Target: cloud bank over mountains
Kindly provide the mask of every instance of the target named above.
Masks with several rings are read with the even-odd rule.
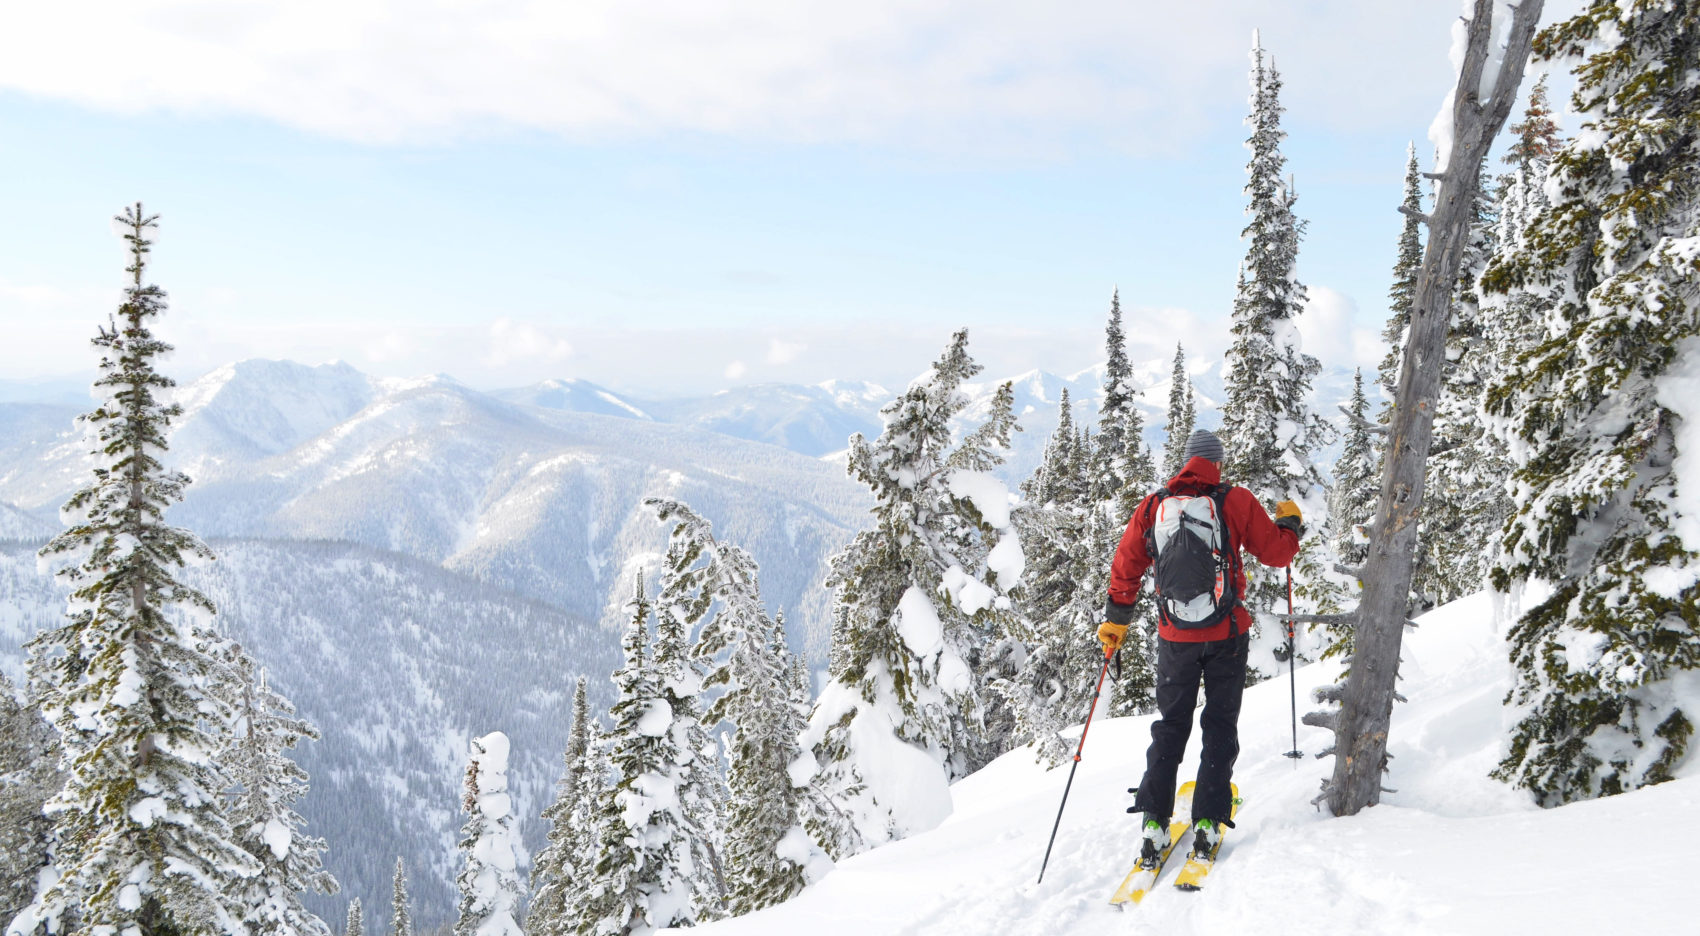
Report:
[[[1340,128],[1402,120],[1407,105],[1432,110],[1432,85],[1445,84],[1445,62],[1432,52],[1457,3],[1377,4],[1335,0],[1309,6],[1301,29],[1286,6],[1246,0],[1151,5],[1095,0],[1058,7],[1007,0],[876,0],[853,4],[798,3],[787,0],[658,0],[654,2],[519,0],[423,4],[401,0],[301,0],[233,4],[201,0],[128,0],[121,2],[16,5],[0,43],[0,87],[111,111],[257,117],[329,137],[386,145],[533,130],[584,139],[687,133],[791,143],[867,143],[952,151],[1067,152],[1077,138],[1145,152],[1173,149],[1206,125],[1204,104],[1242,97],[1248,35],[1259,25],[1288,68],[1289,104]]]

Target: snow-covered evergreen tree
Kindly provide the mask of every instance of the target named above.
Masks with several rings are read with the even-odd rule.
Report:
[[[1481,547],[1497,538],[1509,509],[1504,482],[1512,470],[1502,438],[1486,430],[1482,399],[1488,382],[1497,375],[1497,353],[1479,302],[1476,281],[1495,249],[1494,194],[1485,180],[1476,193],[1475,218],[1461,259],[1459,280],[1454,289],[1430,454],[1428,461],[1412,588],[1414,605],[1429,606],[1449,602],[1483,589],[1493,553]]]
[[[604,791],[597,805],[597,856],[578,931],[603,936],[644,934],[692,920],[696,870],[692,865],[693,849],[681,811],[674,772],[683,755],[672,730],[673,714],[663,697],[660,673],[647,651],[653,606],[638,575],[622,640],[625,663],[613,676],[619,696],[611,711],[613,724],[607,740],[615,783]]]
[[[1515,138],[1502,160],[1513,167],[1547,166],[1562,146],[1561,134],[1553,116],[1547,90],[1547,75],[1542,75],[1532,86],[1523,119],[1507,128]]]
[[[239,882],[261,870],[230,827],[222,796],[230,781],[213,754],[226,748],[234,714],[213,688],[232,677],[222,662],[228,641],[214,628],[212,601],[176,580],[172,572],[189,560],[210,561],[211,551],[190,532],[164,523],[164,510],[181,498],[189,479],[162,464],[170,422],[182,412],[155,396],[173,382],[155,370],[155,361],[171,347],[152,336],[149,323],[166,309],[164,290],[143,280],[156,221],[137,205],[119,215],[131,257],[129,285],[112,327],[102,328],[92,343],[103,353],[95,388],[104,402],[80,420],[93,442],[94,478],[62,508],[67,527],[40,554],[72,588],[65,625],[40,633],[29,642],[32,691],[62,740],[65,787],[51,802],[56,877],[11,926],[20,933],[70,912],[93,931],[156,933],[245,933],[246,909],[235,896]]]
[[[1329,491],[1328,521],[1325,532],[1331,554],[1349,566],[1361,566],[1367,557],[1368,543],[1364,528],[1373,518],[1378,503],[1380,483],[1376,446],[1369,431],[1369,403],[1363,387],[1363,376],[1360,368],[1355,374],[1353,391],[1346,406],[1349,417],[1343,450],[1334,467],[1334,479]],[[1349,657],[1352,650],[1352,628],[1348,625],[1329,625],[1326,629],[1329,634],[1323,657],[1343,654]]]
[[[56,734],[34,706],[18,699],[14,685],[0,673],[0,920],[10,921],[33,901],[42,872],[51,865],[51,821],[43,812],[44,805],[60,788],[64,780],[57,770],[60,752]]]
[[[1016,739],[1033,746],[1038,759],[1054,766],[1073,750],[1061,732],[1082,720],[1102,659],[1095,633],[1103,611],[1103,594],[1092,592],[1092,567],[1109,565],[1107,555],[1091,556],[1096,546],[1086,533],[1093,510],[1087,474],[1090,452],[1082,452],[1065,391],[1058,426],[1048,442],[1041,464],[1023,486],[1025,501],[1014,514],[1028,559],[1021,587],[1021,619],[1028,651],[1019,673],[997,685],[1014,715]]]
[[[1327,534],[1333,553],[1343,561],[1354,566],[1362,563],[1367,553],[1367,544],[1360,528],[1372,518],[1379,493],[1375,446],[1369,430],[1369,402],[1364,390],[1362,372],[1355,371],[1353,391],[1345,407],[1349,420],[1343,450],[1334,467],[1334,481],[1331,487]]]
[[[464,862],[456,883],[461,896],[454,936],[522,936],[517,920],[518,908],[525,894],[517,869],[518,856],[522,849],[508,786],[509,739],[503,732],[494,732],[473,740],[463,786],[462,808],[468,817],[462,828],[461,850]]]
[[[1005,591],[1018,583],[1024,561],[1017,535],[1010,527],[1008,492],[990,473],[1014,428],[1010,388],[1000,388],[986,422],[952,446],[951,422],[968,404],[960,385],[981,370],[968,354],[966,330],[957,332],[940,360],[882,411],[886,425],[878,441],[852,437],[848,468],[874,495],[873,524],[832,560],[829,583],[845,613],[838,673],[822,692],[803,740],[819,773],[803,770],[844,819],[830,827],[813,821],[809,832],[835,859],[931,826],[949,812],[948,780],[967,774],[999,752],[984,734],[988,693],[975,669],[1013,616]]]
[[[525,922],[527,936],[562,936],[573,931],[575,918],[569,898],[575,887],[582,888],[584,876],[593,857],[584,853],[585,841],[577,821],[583,814],[579,803],[580,781],[594,728],[589,708],[586,679],[580,676],[575,683],[568,741],[563,757],[563,773],[556,786],[555,799],[542,811],[541,818],[549,823],[546,844],[534,860],[530,886],[532,896]]]
[[[1171,379],[1166,428],[1167,437],[1160,476],[1157,480],[1161,483],[1175,476],[1184,467],[1186,443],[1196,426],[1196,411],[1195,394],[1186,365],[1184,347],[1177,342]]]
[[[1291,210],[1296,199],[1290,179],[1283,179],[1279,93],[1282,83],[1272,61],[1268,65],[1255,35],[1252,48],[1251,101],[1247,194],[1249,221],[1242,234],[1248,248],[1240,272],[1232,315],[1234,339],[1227,354],[1221,436],[1227,457],[1222,480],[1248,488],[1270,508],[1279,500],[1297,500],[1312,517],[1323,512],[1323,480],[1312,459],[1315,452],[1329,441],[1331,429],[1308,407],[1313,382],[1321,367],[1317,359],[1304,353],[1296,323],[1305,306],[1306,291],[1295,275],[1298,246],[1304,227]],[[1285,574],[1248,561],[1245,604],[1256,613],[1285,605]],[[1314,568],[1325,564],[1314,541],[1304,544],[1314,554],[1300,559]],[[1327,582],[1310,576],[1300,587],[1327,588]],[[1249,669],[1254,679],[1258,674],[1259,654]]]
[[[677,759],[663,768],[671,779],[677,806],[678,833],[684,836],[690,859],[680,870],[688,876],[694,898],[682,926],[723,916],[728,898],[724,866],[720,859],[725,839],[723,812],[727,798],[725,780],[721,773],[719,746],[704,726],[701,698],[704,678],[692,653],[689,634],[700,622],[715,594],[706,586],[698,564],[698,543],[675,538],[666,555],[656,609],[656,639],[654,659],[660,704],[671,714],[670,730]]]
[[[596,869],[605,830],[603,807],[605,794],[612,786],[613,773],[608,740],[595,719],[586,722],[585,748],[579,767],[574,771],[575,787],[571,796],[572,808],[565,818],[566,830],[562,839],[564,846],[576,856],[573,869],[578,876],[563,883],[561,904],[566,908],[552,925],[552,929],[537,928],[529,931],[535,936],[552,936],[594,932],[595,909],[590,898],[597,883]]]
[[[344,936],[364,936],[364,930],[362,910],[359,898],[353,898],[349,904],[345,923]]]
[[[1413,143],[1408,145],[1406,168],[1401,205],[1404,220],[1398,240],[1389,296],[1389,316],[1383,331],[1383,338],[1389,349],[1380,366],[1378,383],[1384,396],[1379,421],[1384,424],[1389,423],[1408,331],[1417,281],[1423,258],[1423,243],[1420,220],[1414,214],[1423,214],[1422,177]]]
[[[398,856],[392,882],[392,917],[389,936],[413,936],[410,901],[407,885],[404,860]]]
[[[1681,488],[1672,463],[1695,455],[1683,449],[1697,416],[1692,393],[1676,389],[1700,367],[1700,250],[1700,96],[1695,95],[1695,50],[1700,48],[1700,6],[1687,0],[1594,0],[1578,15],[1542,31],[1535,52],[1544,59],[1578,58],[1573,109],[1582,119],[1581,133],[1554,156],[1544,185],[1554,202],[1533,219],[1524,238],[1502,247],[1482,281],[1489,292],[1529,292],[1548,303],[1538,341],[1487,392],[1488,407],[1515,436],[1511,515],[1493,582],[1502,592],[1534,579],[1552,584],[1551,596],[1523,612],[1509,633],[1516,682],[1511,697],[1519,717],[1496,776],[1529,790],[1545,805],[1609,794],[1668,779],[1689,747],[1698,700],[1677,690],[1679,676],[1700,666],[1700,538],[1692,492]]]
[[[1149,448],[1143,440],[1143,418],[1136,405],[1137,389],[1134,385],[1132,367],[1127,354],[1118,289],[1113,295],[1106,331],[1107,361],[1099,413],[1098,464],[1093,476],[1096,498],[1110,506],[1112,516],[1125,522],[1141,499],[1154,488],[1156,471]]]
[[[235,895],[245,909],[248,925],[255,936],[330,936],[331,928],[302,904],[303,894],[335,894],[339,889],[335,878],[323,868],[322,855],[328,845],[323,839],[302,834],[306,822],[294,805],[309,789],[309,775],[288,756],[302,738],[318,740],[318,729],[297,715],[291,702],[270,685],[265,672],[241,648],[232,646],[229,664],[236,678],[231,685],[239,692],[227,700],[237,715],[235,738],[220,755],[235,792],[228,814],[238,841],[260,864],[259,874],[239,880]]]
[[[1088,501],[1081,541],[1072,545],[1076,586],[1075,609],[1096,603],[1092,615],[1100,618],[1108,585],[1109,561],[1137,505],[1159,486],[1154,458],[1143,440],[1143,419],[1136,406],[1132,370],[1126,351],[1119,296],[1114,297],[1106,331],[1107,361],[1095,448],[1085,450],[1088,456],[1086,487]],[[1110,685],[1104,707],[1107,714],[1128,715],[1148,710],[1152,701],[1153,651],[1157,624],[1154,604],[1147,602],[1138,606],[1130,636],[1119,652],[1127,672],[1134,674]],[[1090,677],[1095,677],[1100,660],[1090,666]]]
[[[676,597],[681,607],[714,608],[702,624],[694,654],[708,669],[703,686],[724,689],[707,714],[709,723],[732,723],[726,820],[725,874],[730,913],[737,916],[786,900],[802,889],[812,847],[799,821],[801,795],[792,782],[790,768],[801,754],[797,739],[806,724],[792,703],[794,659],[787,648],[782,622],[769,619],[761,599],[757,563],[744,549],[715,539],[708,521],[679,501],[654,497],[646,501],[662,521],[674,523],[666,566],[674,581],[695,583],[695,595],[680,589]]]

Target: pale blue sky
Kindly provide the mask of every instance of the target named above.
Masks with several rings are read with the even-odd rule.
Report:
[[[1406,140],[1422,138],[1450,80],[1446,52],[1457,0],[1398,4],[1213,2],[1192,20],[1084,2],[1042,21],[1021,4],[871,3],[880,16],[799,17],[817,4],[700,4],[642,17],[588,2],[582,23],[546,4],[470,3],[501,13],[461,22],[457,5],[438,5],[403,28],[399,5],[363,0],[343,5],[252,6],[256,22],[223,19],[205,2],[120,4],[101,28],[35,12],[1,44],[0,173],[7,222],[0,226],[0,377],[42,377],[86,368],[85,338],[113,305],[122,265],[106,218],[138,196],[165,217],[154,276],[174,297],[163,335],[179,344],[182,377],[242,356],[344,359],[375,374],[449,373],[482,387],[577,375],[633,392],[695,392],[739,382],[857,377],[895,383],[924,366],[955,325],[968,325],[993,376],[1040,368],[1067,373],[1095,362],[1110,289],[1120,285],[1138,354],[1160,355],[1178,339],[1208,355],[1223,347],[1242,219],[1246,50],[1257,25],[1286,79],[1286,151],[1309,228],[1299,269],[1314,298],[1308,348],[1339,366],[1376,359]],[[152,38],[170,52],[138,78],[110,56],[116,42]],[[315,30],[314,14],[342,18],[327,40]]]

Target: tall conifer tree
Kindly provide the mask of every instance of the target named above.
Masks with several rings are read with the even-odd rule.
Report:
[[[1378,383],[1385,398],[1380,409],[1380,421],[1384,424],[1389,422],[1408,330],[1417,281],[1423,258],[1423,241],[1419,216],[1423,211],[1422,178],[1413,143],[1408,145],[1406,168],[1401,205],[1404,220],[1398,240],[1389,296],[1390,314],[1383,331],[1383,338],[1389,349],[1380,366]]]
[[[1380,480],[1376,447],[1368,428],[1369,401],[1364,391],[1362,372],[1360,368],[1355,373],[1353,391],[1346,406],[1349,421],[1343,450],[1335,465],[1333,485],[1330,489],[1327,527],[1325,532],[1331,554],[1350,566],[1359,566],[1367,559],[1368,543],[1362,528],[1373,519],[1379,496]],[[1352,627],[1348,625],[1328,625],[1328,644],[1323,653],[1324,657],[1343,654],[1349,657],[1352,650]]]
[[[1098,467],[1094,475],[1095,495],[1115,515],[1125,522],[1138,502],[1152,489],[1156,472],[1149,449],[1143,441],[1143,418],[1137,407],[1132,367],[1127,354],[1123,321],[1118,289],[1113,295],[1106,331],[1107,361],[1099,412]]]
[[[229,664],[235,678],[229,686],[239,691],[226,700],[237,714],[235,738],[220,755],[235,791],[229,807],[230,822],[239,842],[259,863],[260,873],[237,882],[237,895],[254,936],[330,936],[330,927],[305,906],[302,897],[309,893],[332,895],[340,889],[335,879],[323,866],[324,839],[303,834],[306,821],[295,809],[295,803],[308,792],[309,776],[288,754],[303,739],[319,740],[319,730],[297,715],[292,703],[268,683],[267,675],[240,647],[232,646]]]
[[[669,727],[677,759],[665,767],[678,803],[679,834],[684,838],[690,857],[680,868],[692,886],[691,923],[704,922],[724,915],[728,894],[721,856],[725,838],[723,812],[728,797],[721,769],[720,747],[705,728],[701,700],[703,681],[698,662],[693,659],[689,632],[700,624],[713,594],[705,587],[692,551],[695,544],[674,543],[666,556],[656,607],[657,630],[654,659],[660,703],[671,716]]]
[[[696,890],[691,843],[676,795],[675,768],[682,758],[681,739],[674,735],[672,715],[663,698],[662,676],[650,653],[650,622],[654,607],[637,575],[622,641],[624,664],[613,676],[619,697],[611,711],[613,723],[606,741],[615,784],[604,789],[597,805],[597,857],[584,902],[579,931],[603,934],[644,933],[692,921]]]
[[[1503,482],[1512,470],[1502,438],[1486,430],[1482,399],[1488,382],[1497,375],[1496,356],[1490,318],[1482,311],[1476,282],[1496,248],[1495,194],[1485,178],[1475,194],[1475,218],[1461,259],[1459,279],[1453,293],[1446,348],[1426,476],[1412,589],[1415,606],[1430,606],[1452,601],[1483,589],[1493,555],[1480,545],[1495,540],[1509,510]]]
[[[461,896],[454,936],[523,936],[516,917],[525,893],[517,872],[517,858],[522,849],[508,785],[509,739],[500,731],[473,740],[464,778],[462,808],[467,815],[460,844],[463,864],[456,883]]]
[[[875,494],[874,523],[832,560],[829,583],[846,612],[835,678],[823,691],[804,739],[818,768],[811,784],[844,820],[827,825],[811,820],[810,835],[836,859],[920,830],[948,811],[948,782],[973,770],[999,752],[984,731],[989,694],[973,668],[1011,618],[1006,591],[1018,582],[1024,560],[1016,533],[1008,527],[1007,491],[990,475],[1015,428],[1010,387],[1000,387],[987,421],[953,445],[952,422],[968,405],[961,385],[982,369],[969,357],[965,330],[956,333],[941,358],[883,411],[885,429],[874,443],[858,435],[851,440],[849,471]],[[923,787],[911,776],[903,790],[874,788],[889,775],[865,769],[919,754],[940,767]]]
[[[389,936],[413,936],[413,928],[411,918],[410,896],[408,892],[404,861],[398,855],[392,882],[392,917]]]
[[[709,522],[680,501],[653,497],[646,501],[662,521],[674,523],[667,559],[669,577],[695,583],[696,594],[678,593],[680,605],[715,609],[703,622],[694,653],[708,669],[703,685],[724,690],[707,713],[709,723],[732,723],[728,785],[725,862],[730,912],[738,916],[785,900],[801,890],[810,852],[808,837],[799,823],[800,794],[791,781],[790,768],[801,754],[796,738],[806,725],[792,703],[793,658],[786,645],[782,622],[769,619],[761,598],[756,561],[743,549],[715,539]]]
[[[29,643],[32,686],[64,746],[65,787],[51,802],[56,879],[24,913],[50,920],[74,912],[82,926],[152,933],[242,933],[246,911],[237,895],[239,882],[260,872],[259,862],[239,844],[223,805],[230,778],[210,754],[227,747],[234,714],[217,687],[234,678],[223,661],[229,643],[212,623],[213,602],[173,576],[188,560],[211,561],[212,553],[193,533],[164,523],[164,510],[181,499],[189,478],[165,468],[166,434],[182,408],[157,399],[173,382],[155,370],[155,361],[171,347],[153,336],[149,325],[166,309],[165,291],[144,281],[156,220],[137,205],[117,216],[130,252],[130,281],[115,321],[92,341],[103,354],[95,387],[104,402],[80,420],[95,447],[93,481],[71,497],[61,513],[70,527],[44,546],[42,556],[72,588],[66,624],[41,633]]]
[[[1088,507],[1086,484],[1067,390],[1063,390],[1058,422],[1035,473],[1023,484],[1024,502],[1014,514],[1028,560],[1021,586],[1021,619],[1028,651],[1023,667],[1013,678],[999,682],[998,689],[1014,713],[1016,740],[1034,747],[1038,759],[1054,765],[1065,757],[1067,745],[1059,733],[1073,723],[1071,708],[1080,683],[1090,678],[1083,670],[1092,665],[1084,631],[1068,614],[1083,588],[1076,577],[1075,555],[1081,548]]]
[[[1240,270],[1232,317],[1233,341],[1228,352],[1221,434],[1226,453],[1223,480],[1248,488],[1270,508],[1279,500],[1297,500],[1313,514],[1321,512],[1322,479],[1312,456],[1329,439],[1330,429],[1309,409],[1308,400],[1321,363],[1303,352],[1296,321],[1305,308],[1306,290],[1296,277],[1297,252],[1304,225],[1292,213],[1296,197],[1279,147],[1286,134],[1280,129],[1280,78],[1272,60],[1267,64],[1255,34],[1252,49],[1250,135],[1246,145],[1251,154],[1247,169],[1248,223],[1241,235],[1248,248]],[[1285,605],[1284,575],[1247,562],[1245,604],[1256,613]],[[1312,576],[1301,576],[1301,595],[1309,578],[1320,588],[1327,584]],[[1313,568],[1322,564],[1319,556],[1300,556]],[[1259,670],[1254,660],[1249,670],[1255,679]]]
[[[1089,449],[1086,490],[1089,501],[1082,530],[1083,542],[1073,548],[1078,605],[1097,603],[1096,616],[1100,616],[1108,587],[1109,561],[1128,522],[1140,501],[1158,486],[1154,459],[1143,439],[1143,418],[1136,406],[1136,392],[1117,293],[1114,297],[1106,330],[1107,361],[1095,449]],[[1156,635],[1155,605],[1144,601],[1136,610],[1133,626],[1121,652],[1133,676],[1112,682],[1104,710],[1113,715],[1135,714],[1150,707],[1152,686],[1150,660]],[[1089,666],[1094,677],[1099,666]]]
[[[1166,428],[1167,436],[1159,482],[1175,477],[1184,465],[1186,444],[1195,427],[1196,417],[1194,392],[1186,365],[1184,349],[1181,344],[1177,343],[1171,379]]]
[[[349,904],[345,923],[344,936],[364,936],[364,929],[362,909],[360,900],[356,897],[351,900]]]
[[[1517,441],[1511,516],[1493,581],[1500,592],[1535,578],[1554,585],[1551,596],[1525,611],[1509,632],[1519,718],[1496,776],[1530,790],[1545,805],[1609,794],[1668,779],[1690,743],[1697,702],[1674,689],[1675,678],[1700,666],[1700,528],[1677,508],[1682,494],[1671,465],[1680,454],[1676,407],[1693,404],[1674,388],[1671,375],[1693,369],[1700,326],[1700,251],[1700,98],[1694,94],[1693,63],[1700,41],[1700,5],[1690,2],[1593,0],[1579,15],[1543,30],[1534,49],[1542,59],[1578,58],[1573,108],[1582,118],[1582,133],[1555,154],[1544,185],[1555,201],[1535,217],[1522,240],[1503,246],[1482,280],[1489,292],[1530,292],[1547,305],[1536,341],[1487,392],[1488,409],[1508,424]]]
[[[591,857],[583,852],[582,830],[578,828],[580,776],[584,770],[593,727],[589,708],[586,677],[581,676],[575,681],[568,741],[563,757],[563,773],[556,785],[555,799],[542,811],[541,817],[550,824],[545,846],[534,860],[530,886],[532,898],[525,921],[527,936],[561,936],[572,931],[573,917],[568,900],[575,886],[581,886]]]

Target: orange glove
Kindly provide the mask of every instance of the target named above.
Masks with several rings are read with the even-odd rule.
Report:
[[[1302,537],[1303,533],[1302,515],[1300,509],[1296,503],[1290,500],[1279,502],[1276,506],[1274,522],[1278,525],[1290,530]]]
[[[1098,629],[1097,636],[1103,646],[1106,657],[1113,653],[1124,639],[1129,626],[1106,621]]]

